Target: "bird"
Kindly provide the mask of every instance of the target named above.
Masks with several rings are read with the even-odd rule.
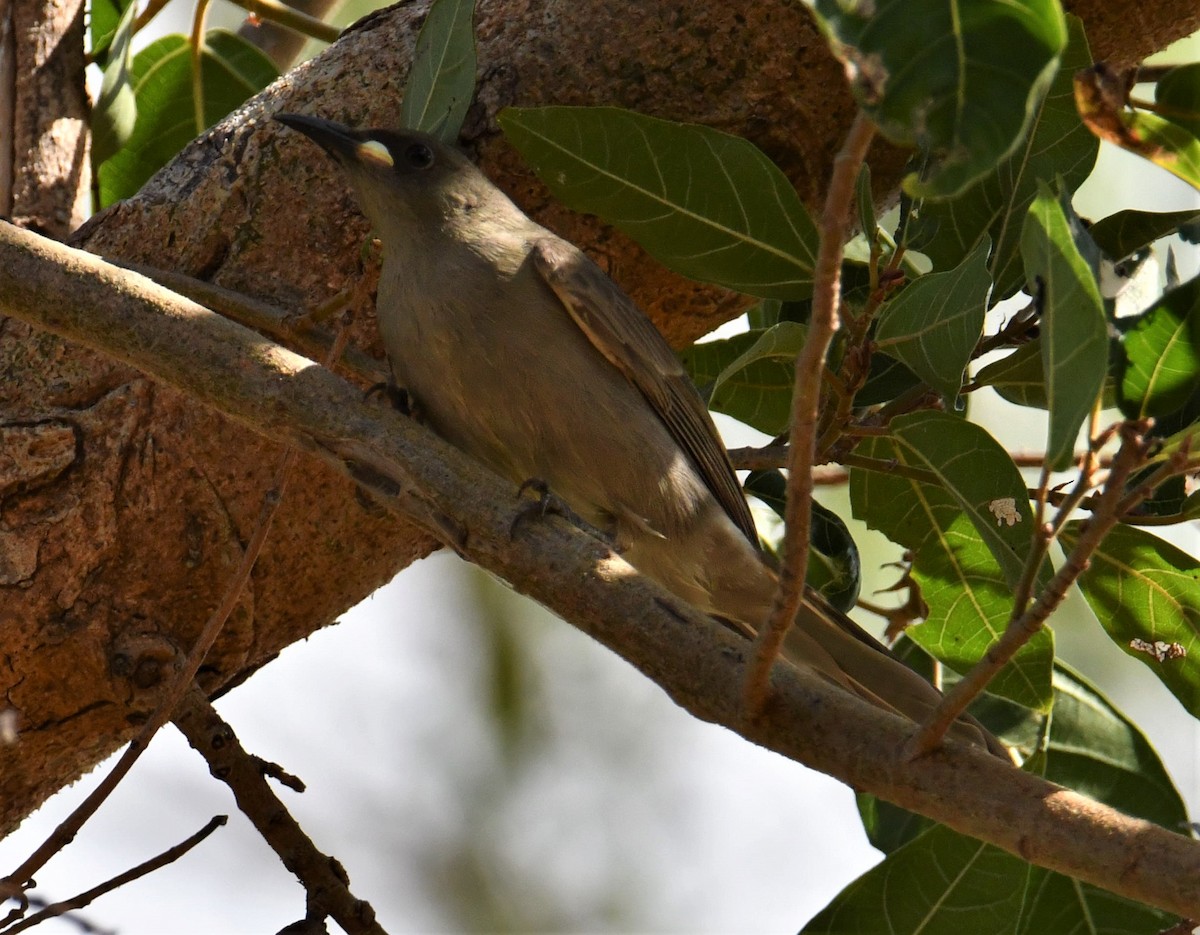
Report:
[[[664,337],[628,295],[579,248],[530,219],[461,151],[419,131],[351,127],[316,116],[280,112],[274,119],[318,144],[340,166],[383,247],[376,306],[379,329],[396,386],[418,407],[423,422],[441,437],[518,485],[536,478],[585,522],[602,533],[635,569],[694,606],[751,636],[769,618],[778,580],[761,547],[747,501],[703,399]],[[883,709],[919,721],[942,699],[938,690],[810,588],[785,642],[785,657]],[[953,725],[951,735],[1008,758],[1001,743],[975,720],[964,716]]]

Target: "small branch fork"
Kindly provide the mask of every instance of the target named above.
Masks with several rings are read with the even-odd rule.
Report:
[[[780,582],[770,617],[757,635],[746,676],[743,702],[746,714],[752,719],[760,715],[768,694],[771,669],[802,602],[808,563],[813,484],[812,469],[816,448],[821,401],[821,386],[828,351],[839,325],[840,275],[843,248],[849,229],[848,205],[852,204],[857,176],[876,132],[872,121],[860,110],[852,124],[843,147],[835,159],[831,181],[821,218],[820,241],[814,272],[814,292],[811,319],[806,339],[797,359],[788,458],[788,491],[785,520],[786,524]]]
[[[1168,478],[1189,467],[1189,451],[1186,445],[1172,455],[1148,478],[1132,490],[1126,491],[1127,480],[1146,463],[1156,441],[1146,435],[1151,426],[1150,421],[1122,422],[1096,437],[1081,466],[1079,481],[1059,509],[1053,522],[1044,521],[1049,470],[1043,470],[1041,490],[1037,505],[1035,544],[1016,592],[1013,615],[1004,633],[982,658],[952,689],[907,743],[907,751],[915,759],[939,747],[945,732],[1002,668],[1040,630],[1065,597],[1070,587],[1087,568],[1092,554],[1115,525]],[[1121,444],[1111,464],[1102,492],[1094,500],[1093,509],[1073,550],[1034,601],[1030,602],[1037,574],[1050,545],[1093,484],[1097,452],[1114,432],[1120,436]]]
[[[52,857],[68,845],[132,768],[159,729],[171,719],[209,763],[211,772],[231,786],[240,807],[306,889],[311,910],[332,916],[348,933],[381,933],[370,905],[349,893],[347,876],[337,861],[319,852],[267,786],[268,775],[301,792],[304,786],[277,767],[244,752],[231,729],[217,714],[194,678],[238,601],[265,542],[296,457],[295,447],[284,448],[241,560],[217,608],[211,614],[156,709],[102,782],[51,834],[22,865],[0,881],[0,897],[19,903],[0,923],[1,935],[22,931],[47,918],[84,907],[99,896],[178,859],[228,820],[218,815],[204,829],[164,853],[68,901],[54,904],[22,920],[28,904],[25,894],[35,875]],[[349,332],[342,327],[329,346],[325,366],[330,368],[345,350]]]

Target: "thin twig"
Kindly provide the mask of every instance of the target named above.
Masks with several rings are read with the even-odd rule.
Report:
[[[375,919],[375,912],[368,902],[356,898],[350,891],[347,875],[337,861],[319,851],[272,789],[265,776],[261,760],[246,752],[229,724],[223,720],[200,689],[191,685],[174,720],[175,725],[207,762],[212,775],[226,783],[235,796],[238,806],[285,865],[299,880],[308,894],[310,902],[317,905],[349,934],[385,935]]]
[[[256,17],[276,23],[302,35],[328,43],[336,41],[340,34],[340,30],[318,18],[274,0],[233,0],[231,1]]]
[[[770,616],[757,635],[744,686],[744,708],[752,719],[760,713],[768,695],[770,673],[780,648],[802,602],[808,559],[813,484],[811,476],[821,398],[821,382],[828,350],[839,324],[840,272],[843,247],[849,228],[849,207],[853,202],[857,176],[875,132],[874,124],[861,110],[856,116],[842,148],[836,158],[821,221],[820,242],[814,272],[813,307],[805,343],[797,357],[788,465],[789,478],[785,520],[786,524],[780,582]]]
[[[209,617],[166,693],[150,717],[105,778],[21,866],[0,881],[0,896],[21,900],[0,925],[6,924],[24,912],[23,894],[27,883],[52,857],[71,842],[82,827],[117,786],[148,746],[154,735],[171,717],[238,601],[265,541],[283,493],[292,464],[296,456],[295,449],[289,446],[281,453],[271,487],[266,494],[240,563],[225,590],[222,600]],[[327,363],[332,363],[343,352],[349,333],[342,328],[330,349]]]
[[[203,828],[180,843],[164,851],[160,854],[116,876],[105,882],[70,899],[52,904],[4,930],[2,935],[15,935],[51,918],[84,908],[101,896],[165,866],[177,860],[226,823],[228,819],[224,814],[213,817]]]
[[[265,497],[254,531],[247,544],[241,561],[224,593],[222,601],[209,617],[196,641],[161,701],[114,766],[101,782],[51,834],[22,865],[0,881],[0,896],[19,899],[28,882],[54,855],[71,842],[82,827],[117,786],[148,746],[155,733],[167,721],[192,682],[208,651],[235,607],[264,542],[282,492],[281,478],[286,478],[286,473],[295,456],[293,448],[283,453],[276,471],[276,484]],[[9,922],[24,910],[18,906],[3,922]]]
[[[1033,603],[1012,619],[999,639],[990,647],[985,655],[944,697],[937,707],[910,740],[907,749],[913,758],[921,756],[938,747],[944,734],[999,671],[1041,628],[1066,595],[1070,587],[1085,570],[1091,555],[1128,509],[1149,494],[1150,490],[1142,488],[1122,497],[1124,484],[1134,470],[1143,463],[1152,443],[1146,438],[1147,422],[1121,424],[1122,444],[1115,457],[1104,490],[1097,499],[1097,506],[1070,554]]]

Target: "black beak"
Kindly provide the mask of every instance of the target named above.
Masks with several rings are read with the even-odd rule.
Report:
[[[354,162],[360,142],[352,134],[350,128],[338,123],[317,117],[298,114],[284,113],[275,115],[274,119],[288,127],[306,135],[330,154],[344,161]]]

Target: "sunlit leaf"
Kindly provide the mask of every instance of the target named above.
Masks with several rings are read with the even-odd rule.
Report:
[[[1013,611],[1013,586],[1022,572],[1032,524],[1027,490],[1018,470],[997,442],[980,427],[943,413],[925,412],[894,419],[892,438],[872,438],[859,445],[854,454],[875,459],[879,470],[851,467],[850,488],[853,515],[914,553],[912,573],[930,610],[926,621],[906,631],[913,640],[950,667],[963,672],[1001,635]],[[991,690],[1031,707],[1044,708],[1049,702],[1053,638],[1044,630],[1029,643],[992,683]]]
[[[195,136],[190,44],[184,36],[172,35],[161,38],[135,55],[130,69],[139,112],[133,134],[121,149],[99,166],[97,178],[103,206],[132,195]],[[279,76],[275,67],[259,49],[235,34],[221,29],[208,32],[200,66],[204,89],[205,121],[211,126]]]
[[[94,165],[98,165],[115,153],[127,142],[134,131],[137,117],[136,95],[131,82],[131,42],[138,4],[131,2],[110,34],[106,38],[110,46],[100,91],[92,111],[92,140],[91,157]]]
[[[666,266],[686,276],[765,298],[796,299],[810,294],[817,235],[815,225],[790,182],[768,158],[748,141],[702,126],[678,124],[611,107],[546,107],[529,109],[507,108],[498,119],[505,133],[557,197],[576,210],[593,213],[624,231]]]
[[[1126,106],[1124,79],[1103,65],[1077,73],[1075,80],[1075,96],[1078,110],[1087,127],[1098,137],[1150,161],[1195,187],[1200,189],[1200,143],[1193,129],[1159,115]]]

